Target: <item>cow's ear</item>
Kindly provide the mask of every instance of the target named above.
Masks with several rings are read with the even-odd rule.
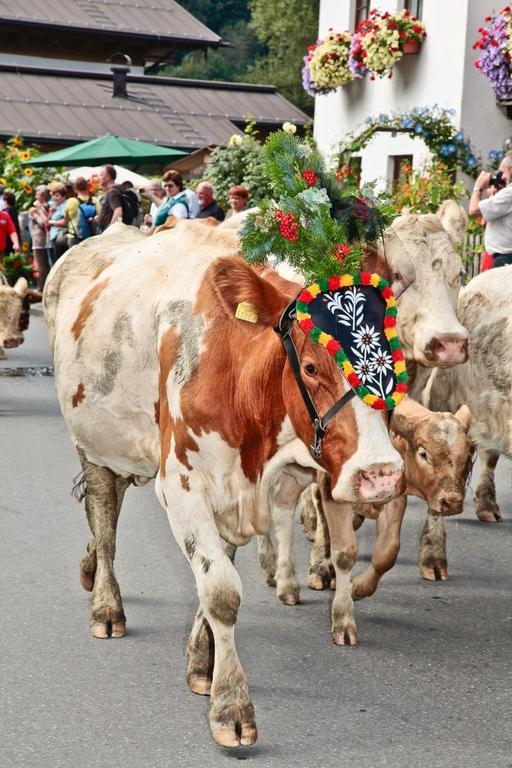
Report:
[[[394,410],[390,426],[392,431],[397,435],[407,440],[411,438],[414,432],[417,421],[412,419],[405,415]]]
[[[14,290],[20,298],[24,298],[27,293],[28,289],[28,284],[26,278],[20,277],[17,281],[14,286]]]
[[[464,430],[467,434],[471,425],[471,414],[470,410],[467,405],[462,405],[457,411],[454,415],[461,425]]]
[[[220,258],[214,263],[209,271],[215,290],[226,312],[239,322],[243,322],[275,326],[288,303],[289,299],[263,278],[259,277],[253,269],[240,258],[234,257]]]

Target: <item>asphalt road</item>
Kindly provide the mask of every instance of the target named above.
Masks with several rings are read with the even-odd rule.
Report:
[[[93,640],[88,633],[88,595],[79,586],[78,565],[89,535],[83,508],[69,495],[79,464],[57,405],[52,377],[0,377],[0,535],[1,545],[0,768],[218,768],[243,760],[262,768],[501,768],[512,767],[512,604],[511,589],[512,499],[509,464],[502,460],[498,469],[499,495],[505,522],[490,526],[476,522],[470,497],[464,515],[448,520],[450,582],[432,584],[420,581],[416,565],[417,543],[423,522],[423,505],[412,501],[407,512],[398,564],[385,578],[375,596],[356,605],[360,643],[355,649],[334,647],[329,637],[330,592],[314,593],[305,587],[308,544],[298,523],[295,531],[303,604],[284,608],[265,584],[256,563],[255,542],[238,551],[237,562],[245,592],[237,629],[237,647],[251,684],[259,731],[259,742],[248,750],[222,751],[210,741],[207,722],[208,700],[189,693],[185,683],[185,643],[197,605],[191,572],[175,544],[164,513],[150,487],[128,490],[120,522],[116,568],[124,599],[130,635],[120,640]],[[9,352],[0,369],[51,364],[42,317],[34,316],[24,347]],[[361,566],[368,560],[375,530],[367,521],[360,532]]]

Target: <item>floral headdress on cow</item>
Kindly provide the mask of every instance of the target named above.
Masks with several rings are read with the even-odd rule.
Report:
[[[392,207],[364,197],[326,169],[320,153],[294,136],[279,130],[269,137],[265,146],[266,159],[265,172],[271,186],[273,197],[262,202],[257,211],[248,215],[241,230],[242,251],[246,260],[253,264],[265,263],[271,253],[276,262],[286,262],[302,274],[309,285],[296,298],[292,312],[302,331],[324,347],[341,369],[355,393],[368,405],[377,410],[394,409],[407,391],[407,377],[403,353],[396,332],[396,303],[388,282],[379,275],[361,270],[368,244],[377,241],[394,215]]]

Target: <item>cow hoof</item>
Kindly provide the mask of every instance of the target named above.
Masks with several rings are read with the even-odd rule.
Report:
[[[276,581],[274,576],[269,575],[269,576],[266,577],[266,582],[269,587],[275,588],[276,586]]]
[[[482,522],[489,523],[502,522],[502,517],[500,511],[488,511],[482,510],[484,511],[477,512],[477,518]]]
[[[316,591],[324,590],[325,586],[324,581],[320,575],[316,573],[308,574],[308,587],[313,590],[318,590]]]
[[[300,604],[300,597],[298,593],[289,592],[284,594],[278,595],[278,596],[282,603],[286,605],[293,606]]]
[[[212,737],[217,744],[222,747],[232,748],[240,746],[250,746],[256,742],[257,738],[257,729],[255,723],[243,723],[239,729],[233,725],[224,724],[211,720],[210,725]]]
[[[111,627],[111,637],[115,639],[123,637],[127,634],[126,623],[125,621],[118,621],[116,622],[112,622]]]
[[[108,627],[108,623],[94,622],[91,626],[91,634],[94,638],[99,639],[109,639]]]
[[[341,631],[333,631],[332,636],[333,642],[338,646],[355,646],[357,643],[357,634],[356,629],[354,625],[347,627]]]
[[[432,567],[420,566],[420,574],[423,579],[430,581],[447,581],[449,577],[448,576],[447,568],[444,566],[436,566]]]
[[[330,590],[336,590],[336,579],[335,577],[331,579],[330,582],[329,586]]]
[[[91,635],[97,639],[107,639],[111,637],[115,639],[123,637],[127,634],[126,623],[125,621],[118,621],[114,622],[109,621],[105,622],[93,622],[91,626]]]
[[[94,585],[94,576],[80,569],[80,582],[84,590],[89,591],[87,592],[92,592]]]
[[[191,674],[188,678],[187,682],[192,692],[199,695],[210,695],[212,683],[212,679],[206,675],[196,674]]]

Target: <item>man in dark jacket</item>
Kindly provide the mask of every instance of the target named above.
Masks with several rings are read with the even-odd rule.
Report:
[[[116,175],[116,169],[111,165],[105,165],[102,169],[99,175],[100,181],[105,193],[100,201],[101,205],[100,213],[98,215],[97,223],[100,230],[103,231],[112,223],[123,220],[122,196],[119,187],[115,185]]]
[[[213,190],[212,185],[208,182],[201,182],[198,186],[196,192],[200,205],[200,209],[196,217],[197,218],[204,218],[211,217],[215,218],[219,221],[223,221],[225,217],[224,211],[217,203],[213,195]]]

